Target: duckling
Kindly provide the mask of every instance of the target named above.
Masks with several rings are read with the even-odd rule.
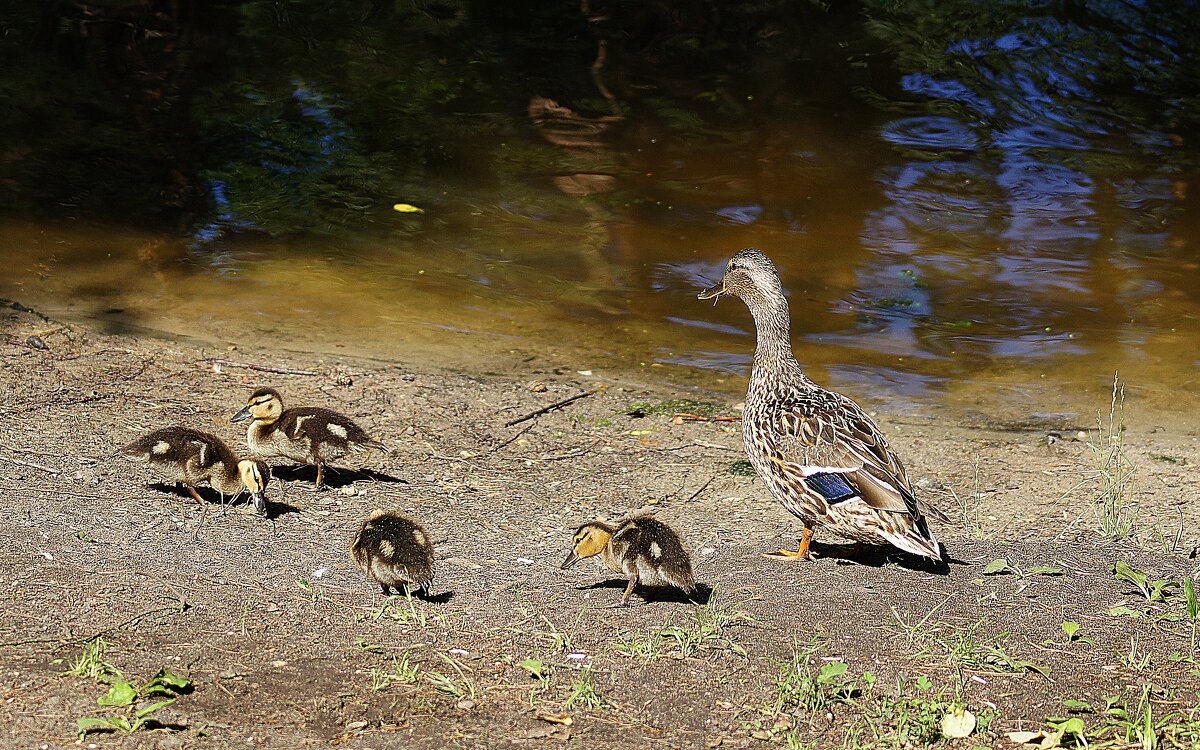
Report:
[[[613,526],[597,521],[582,525],[575,531],[573,548],[561,567],[566,570],[581,559],[600,555],[607,569],[628,576],[628,583],[619,605],[625,607],[637,584],[673,586],[690,595],[697,591],[689,554],[675,532],[664,523],[650,516],[643,515],[628,518]]]
[[[381,586],[384,595],[390,595],[390,587],[399,593],[402,587],[406,589],[415,588],[427,593],[433,578],[433,542],[420,523],[394,512],[377,509],[372,512],[359,528],[350,546],[350,553],[356,565]]]
[[[200,503],[204,502],[194,486],[206,481],[223,496],[237,496],[243,491],[249,492],[255,511],[261,516],[267,516],[265,485],[270,476],[269,468],[261,461],[239,460],[221,439],[213,435],[179,426],[156,430],[141,437],[120,450],[125,456],[146,461],[166,478],[185,485],[192,496]]]
[[[324,468],[326,464],[341,457],[351,450],[367,447],[389,452],[383,444],[370,438],[366,432],[349,418],[335,411],[318,407],[298,407],[285,410],[281,395],[273,388],[260,388],[251,395],[245,407],[232,417],[231,421],[235,423],[252,420],[247,430],[247,441],[252,454],[258,458],[284,458],[317,467],[316,489],[323,489]]]

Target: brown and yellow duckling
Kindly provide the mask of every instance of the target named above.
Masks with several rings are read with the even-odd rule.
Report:
[[[247,433],[247,440],[251,453],[259,459],[284,458],[317,467],[316,488],[323,489],[324,467],[353,449],[374,448],[387,453],[387,448],[381,443],[374,440],[360,427],[349,418],[335,411],[318,407],[297,407],[285,409],[281,395],[273,388],[260,388],[251,395],[245,407],[231,418],[234,423],[251,420]]]
[[[249,493],[255,512],[264,517],[267,513],[265,485],[270,476],[268,467],[261,461],[239,460],[221,439],[213,435],[179,426],[156,430],[141,437],[119,451],[127,457],[144,460],[168,480],[183,484],[197,502],[204,503],[195,486],[206,482],[223,496],[235,497],[244,491]]]
[[[398,513],[376,509],[361,525],[350,546],[350,553],[356,565],[381,586],[384,595],[390,595],[390,587],[398,591],[415,588],[427,593],[433,578],[434,547],[431,538],[419,523]]]
[[[633,591],[639,584],[676,587],[689,595],[695,593],[696,587],[689,554],[676,533],[664,523],[650,516],[643,515],[625,519],[614,526],[597,521],[582,525],[574,533],[573,548],[561,567],[566,570],[581,559],[599,555],[607,568],[628,578],[628,583],[619,606],[626,606]]]

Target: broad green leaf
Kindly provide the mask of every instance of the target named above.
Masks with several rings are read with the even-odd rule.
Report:
[[[156,692],[169,692],[179,693],[191,687],[190,680],[172,672],[164,666],[141,690],[143,696],[149,695]]]
[[[77,719],[77,731],[81,740],[87,732],[94,729],[114,729],[118,728],[113,724],[111,719],[107,718],[86,717]]]
[[[1187,615],[1190,620],[1195,621],[1200,617],[1200,611],[1198,611],[1197,595],[1196,595],[1193,578],[1188,577],[1184,582],[1184,586],[1186,602],[1186,609]]]
[[[1137,586],[1146,598],[1150,599],[1150,591],[1147,583],[1148,579],[1148,575],[1136,569],[1124,562],[1119,562],[1114,565],[1113,571],[1117,579],[1130,582]]]
[[[173,703],[177,700],[173,698],[157,702],[144,707],[135,712],[135,716],[140,719],[148,716],[160,709]]]
[[[171,671],[166,667],[162,667],[150,682],[159,682],[173,689],[177,692],[181,690],[186,690],[192,686],[192,680],[180,676]]]
[[[1073,735],[1081,740],[1085,740],[1085,726],[1082,720],[1077,717],[1073,717],[1054,725],[1055,729],[1064,735]]]
[[[1037,672],[1047,677],[1051,676],[1049,667],[1030,661],[1020,660],[1013,660],[1012,663],[1013,667]]]
[[[124,706],[131,705],[137,698],[137,691],[127,682],[119,679],[114,682],[106,695],[98,699],[98,704],[102,706]]]
[[[923,691],[927,691],[931,689],[933,685],[931,681],[924,676],[919,676],[916,682],[916,687]]]
[[[1143,612],[1121,605],[1108,609],[1107,614],[1111,616],[1123,616],[1136,619],[1144,616]]]
[[[1036,566],[1026,571],[1025,570],[1025,575],[1040,575],[1055,576],[1062,575],[1064,571],[1060,568],[1049,566]]]
[[[995,560],[994,560],[986,566],[983,572],[984,575],[994,575],[1013,572],[1006,558],[1000,558]]]
[[[1062,702],[1066,707],[1089,712],[1094,712],[1095,709],[1089,703],[1082,701],[1071,699],[1069,699]]]
[[[845,674],[848,669],[848,665],[844,662],[831,662],[822,666],[819,673],[818,682],[829,682]]]
[[[1155,580],[1149,582],[1150,589],[1149,598],[1152,601],[1165,601],[1164,590],[1175,585],[1173,582],[1164,580]]]
[[[1067,636],[1069,640],[1073,640],[1080,627],[1080,623],[1069,621],[1063,621],[1061,625],[1062,629]]]
[[[542,661],[533,659],[526,659],[517,665],[528,672],[534,677],[541,680],[543,677],[544,664]]]

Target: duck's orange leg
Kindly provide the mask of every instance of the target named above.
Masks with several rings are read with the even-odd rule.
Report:
[[[813,530],[810,525],[806,524],[799,543],[799,547],[797,551],[782,549],[776,552],[767,554],[768,557],[791,560],[793,561],[812,560],[816,555],[810,552],[810,545],[813,535]]]

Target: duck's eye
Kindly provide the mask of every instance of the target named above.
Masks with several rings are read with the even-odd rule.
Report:
[[[731,263],[728,270],[732,272],[733,271],[739,270],[739,265],[735,263]]]

